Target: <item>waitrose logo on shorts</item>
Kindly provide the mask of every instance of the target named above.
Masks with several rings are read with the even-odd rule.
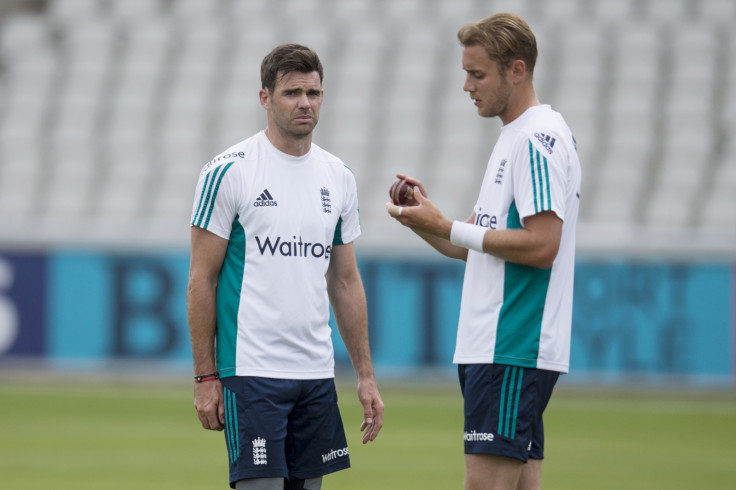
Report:
[[[344,448],[335,450],[335,448],[328,453],[322,455],[323,464],[333,460],[337,458],[344,457],[348,456],[349,452],[347,447]]]
[[[470,432],[464,432],[464,439],[466,442],[483,441],[492,442],[494,439],[494,433],[479,433],[474,430]]]

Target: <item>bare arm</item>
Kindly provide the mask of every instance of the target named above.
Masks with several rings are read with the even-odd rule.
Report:
[[[362,439],[364,444],[376,438],[383,424],[384,405],[380,396],[375,379],[368,338],[366,300],[363,285],[354,255],[354,245],[350,244],[334,246],[326,276],[328,293],[340,335],[346,347],[358,380],[358,396],[364,408],[364,419],[359,430],[365,431]]]
[[[562,221],[553,211],[546,211],[526,218],[522,229],[492,230],[486,231],[483,241],[483,251],[506,261],[541,268],[550,268],[558,252],[562,231]],[[389,214],[411,229],[442,253],[450,257],[467,259],[467,249],[450,244],[452,221],[444,217],[437,207],[420,193],[415,192],[415,199],[419,202],[419,206],[403,207],[399,216],[399,207],[390,203],[386,205]],[[473,223],[474,215],[469,218],[468,222]],[[464,250],[464,256],[459,250]]]
[[[228,241],[198,227],[191,227],[191,249],[190,268],[187,295],[187,312],[195,375],[203,375],[216,372],[215,340],[216,322],[216,296],[218,279],[227,247]],[[222,397],[222,388],[220,380],[194,384],[194,404],[203,427],[212,430],[222,430],[224,426],[224,407]]]
[[[468,249],[452,244],[449,239],[441,238],[425,231],[415,228],[411,228],[415,233],[424,240],[436,250],[447,257],[465,261],[467,260],[467,255]],[[465,221],[472,223],[476,214],[474,213]]]
[[[553,211],[547,211],[527,217],[523,228],[519,229],[499,230],[490,230],[485,233],[483,244],[484,251],[509,262],[545,269],[552,267],[558,252],[562,233],[562,221]]]

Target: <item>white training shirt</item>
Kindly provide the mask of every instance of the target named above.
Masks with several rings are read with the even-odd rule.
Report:
[[[569,370],[576,223],[578,214],[581,179],[581,169],[573,137],[562,116],[547,105],[532,106],[515,120],[504,126],[490,158],[475,208],[476,224],[494,230],[521,228],[526,217],[545,211],[553,211],[563,222],[562,235],[558,254],[551,269],[546,270],[507,262],[491,255],[469,250],[465,273],[454,362],[458,364],[494,363],[564,372]]]
[[[341,160],[313,144],[308,154],[300,157],[291,156],[276,149],[262,131],[224,151],[204,166],[197,185],[191,223],[230,241],[219,280],[217,294],[217,366],[221,376],[255,376],[291,379],[317,379],[334,377],[334,359],[325,276],[333,247],[351,242],[360,235],[356,183],[353,175]]]

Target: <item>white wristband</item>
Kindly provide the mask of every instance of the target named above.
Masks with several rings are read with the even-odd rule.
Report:
[[[458,221],[454,221],[451,228],[451,233],[450,240],[452,244],[459,246],[482,253],[484,253],[483,247],[483,243],[487,228],[464,222]]]

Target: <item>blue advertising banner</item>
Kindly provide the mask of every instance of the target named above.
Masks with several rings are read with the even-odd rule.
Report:
[[[43,255],[22,253],[0,253],[0,358],[7,356],[38,356],[45,353],[47,327],[45,320],[45,313],[47,305],[46,272],[46,260]]]
[[[187,365],[191,362],[186,316],[187,254],[121,254],[73,251],[44,254],[0,253],[0,359],[27,356],[45,356],[51,362],[106,362],[112,359],[169,361]],[[734,382],[734,264],[581,261],[577,264],[574,300],[571,373],[580,377],[593,376],[625,380],[635,376],[655,378],[662,375]],[[447,260],[418,261],[373,259],[359,262],[366,290],[373,358],[377,369],[395,374],[427,367],[451,369],[462,284],[464,263]],[[350,360],[336,330],[332,328],[337,363],[348,366]]]
[[[733,267],[722,265],[663,263],[583,263],[576,266],[571,367],[577,371],[625,375],[637,373],[708,376],[733,376]]]
[[[186,317],[186,292],[188,269],[188,257],[173,255],[149,256],[124,256],[104,254],[86,254],[68,253],[56,255],[49,263],[49,289],[54,292],[49,303],[49,331],[48,352],[52,357],[63,360],[81,359],[86,361],[113,358],[136,359],[188,359],[190,351]]]
[[[451,261],[419,262],[387,260],[361,262],[360,267],[367,295],[371,345],[375,364],[385,368],[410,369],[420,366],[439,366],[451,364],[454,350],[456,326],[459,310],[463,271],[462,266]],[[335,351],[337,359],[348,363],[349,359],[337,336],[333,336],[334,344],[341,349]]]

